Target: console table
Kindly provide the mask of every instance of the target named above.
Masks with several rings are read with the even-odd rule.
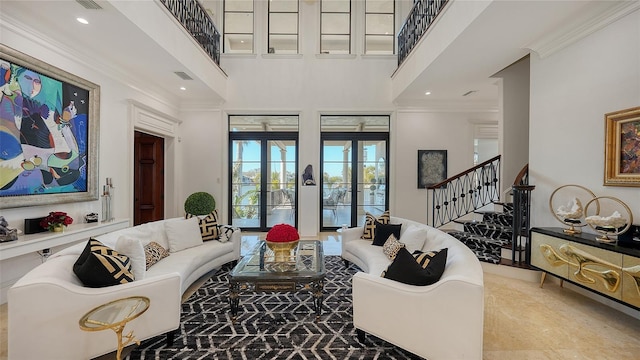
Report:
[[[47,232],[25,235],[19,235],[17,240],[0,244],[0,261],[31,253],[40,251],[62,245],[70,244],[91,237],[122,229],[129,227],[129,219],[116,219],[109,222],[81,223],[68,226],[63,232]]]
[[[640,310],[640,249],[596,242],[596,235],[583,233],[570,235],[563,232],[563,228],[532,228],[530,232],[531,248],[531,266],[542,271],[541,287],[546,273],[548,273],[635,309]]]

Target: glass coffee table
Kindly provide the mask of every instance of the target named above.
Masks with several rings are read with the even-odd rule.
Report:
[[[313,305],[317,321],[322,312],[323,290],[325,276],[324,255],[321,241],[315,240],[300,240],[297,247],[293,251],[286,262],[275,262],[273,253],[263,239],[236,265],[229,275],[229,299],[232,321],[235,321],[238,311],[241,292],[287,292],[310,291],[313,297]]]

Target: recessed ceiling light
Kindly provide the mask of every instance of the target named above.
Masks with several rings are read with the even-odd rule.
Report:
[[[186,89],[187,88],[183,86],[179,88],[181,89],[179,90],[181,90],[185,91]]]
[[[241,40],[241,43],[244,43],[244,40]]]
[[[76,20],[82,24],[86,25],[90,23],[85,19],[80,17],[79,16]]]
[[[431,93],[432,92],[429,91],[425,92],[425,95],[431,95]]]

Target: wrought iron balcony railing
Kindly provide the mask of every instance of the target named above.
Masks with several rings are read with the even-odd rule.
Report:
[[[449,0],[416,0],[412,9],[407,17],[403,26],[398,34],[398,66],[400,66],[433,22]]]
[[[183,26],[187,31],[192,36],[215,63],[220,66],[220,34],[215,27],[214,23],[200,3],[195,0],[159,0],[173,15]]]
[[[447,179],[437,184],[427,187],[428,195],[431,199],[432,217],[431,222],[432,227],[439,227],[500,199],[500,163],[501,157],[498,155],[463,172]]]

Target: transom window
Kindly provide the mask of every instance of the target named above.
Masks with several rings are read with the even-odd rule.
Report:
[[[394,30],[395,14],[395,5],[393,0],[365,0],[365,54],[394,54],[395,46],[395,35]]]
[[[326,54],[351,54],[351,0],[321,0],[320,37],[320,52]]]
[[[268,5],[268,53],[283,54],[298,54],[299,19],[299,5],[298,0],[269,0]]]
[[[223,44],[225,53],[253,53],[254,33],[254,5],[253,0],[224,0],[224,20],[223,25],[224,39]]]

